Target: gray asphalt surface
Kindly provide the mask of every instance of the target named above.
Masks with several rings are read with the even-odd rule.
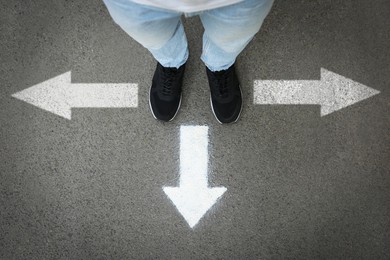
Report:
[[[386,0],[367,1],[359,0],[277,0],[261,31],[238,58],[237,65],[243,89],[245,103],[241,119],[236,125],[222,126],[217,123],[210,109],[208,85],[204,66],[200,60],[202,28],[198,17],[186,18],[185,25],[191,53],[186,73],[182,107],[176,119],[169,123],[158,123],[150,114],[148,103],[148,90],[155,63],[151,55],[114,24],[102,2],[98,0],[40,1],[0,0],[0,21],[0,259],[390,259],[390,30],[390,2]],[[192,230],[165,195],[161,187],[178,185],[179,169],[179,130],[181,125],[209,125],[210,144],[209,179],[210,186],[225,186],[228,190],[221,199]],[[319,79],[321,66],[382,92],[378,95],[321,118],[319,106],[277,106],[253,105],[253,81],[259,79]],[[139,108],[117,109],[73,109],[72,120],[67,120],[11,97],[16,92],[71,70],[73,83],[139,83]]]

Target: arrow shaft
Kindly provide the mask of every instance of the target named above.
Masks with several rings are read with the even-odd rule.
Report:
[[[263,81],[257,80],[254,83],[254,103],[257,104],[310,104],[314,105],[317,104],[321,104],[321,101],[323,98],[321,94],[321,81],[309,80],[290,81],[282,80],[278,81],[274,80],[267,80]]]
[[[208,126],[181,126],[180,131],[180,188],[189,188],[193,187],[198,189],[201,188],[207,188],[208,152]]]
[[[68,104],[72,107],[78,107],[82,108],[93,107],[137,107],[138,103],[138,91],[137,84],[71,84],[68,90]]]

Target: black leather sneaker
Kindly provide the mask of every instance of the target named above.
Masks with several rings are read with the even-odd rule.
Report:
[[[171,121],[176,115],[179,109],[181,102],[181,92],[182,86],[185,67],[185,64],[178,68],[168,68],[164,67],[158,62],[153,78],[152,83],[149,94],[149,102],[152,113],[155,119],[166,121]]]
[[[213,72],[206,67],[206,70],[209,82],[210,90],[211,92],[210,99],[212,110],[218,122],[222,124],[236,122],[241,114],[242,106],[242,95],[238,78],[236,74],[234,63],[231,67],[226,70],[219,71]]]

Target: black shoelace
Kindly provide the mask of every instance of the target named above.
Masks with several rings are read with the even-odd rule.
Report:
[[[226,98],[229,94],[230,87],[229,85],[229,81],[231,74],[227,71],[222,71],[220,72],[215,72],[214,75],[214,80],[216,88],[215,88],[217,96],[221,98]]]
[[[174,94],[173,83],[174,80],[177,73],[177,70],[175,69],[169,68],[167,69],[163,69],[164,71],[162,78],[163,83],[162,94],[166,96],[171,96]]]

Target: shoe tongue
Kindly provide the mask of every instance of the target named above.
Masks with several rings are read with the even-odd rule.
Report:
[[[213,72],[213,73],[215,77],[221,77],[225,76],[226,73],[227,75],[227,70],[221,70],[223,71],[219,71]]]
[[[178,72],[178,69],[173,67],[174,68],[166,67],[162,67],[163,72],[165,73],[174,74]]]

